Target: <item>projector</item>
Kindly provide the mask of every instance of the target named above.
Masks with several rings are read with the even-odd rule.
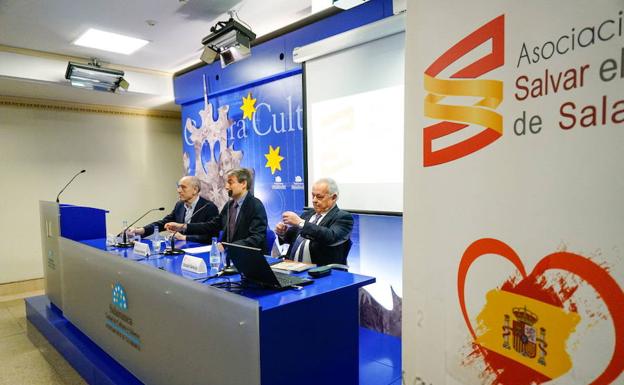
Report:
[[[333,5],[338,8],[345,10],[349,9],[354,7],[365,3],[369,1],[370,0],[333,0]]]

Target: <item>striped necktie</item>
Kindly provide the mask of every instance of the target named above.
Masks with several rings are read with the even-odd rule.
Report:
[[[295,241],[292,248],[292,253],[293,259],[299,262],[303,261],[305,247],[306,247],[309,240],[301,236],[301,230],[298,236]],[[322,215],[316,214],[311,218],[310,223],[317,224]]]

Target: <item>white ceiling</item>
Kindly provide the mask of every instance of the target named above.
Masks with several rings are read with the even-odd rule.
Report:
[[[241,19],[248,24],[259,37],[310,15],[318,0],[92,0],[0,0],[0,46],[14,47],[84,58],[96,57],[104,63],[148,69],[171,74],[198,62],[202,47],[201,39],[210,33],[210,28],[218,21],[227,21],[227,10],[236,10]],[[89,27],[145,39],[151,43],[131,55],[116,54],[70,44]],[[0,94],[20,96],[43,97],[38,94],[29,95],[27,90],[39,87],[25,86],[22,90],[15,78],[3,82]],[[156,107],[152,104],[143,105],[135,99],[133,107]],[[157,23],[153,26],[148,25],[147,20],[152,20]],[[145,97],[151,99],[158,95],[150,94]],[[78,99],[84,101],[84,90]],[[173,95],[161,95],[169,98],[173,101]],[[166,109],[175,108],[170,102]],[[160,99],[157,106],[164,106]],[[162,93],[172,92],[170,88]],[[60,94],[67,94],[66,88]],[[95,99],[102,100],[101,94]],[[26,52],[22,56],[26,57],[30,54]],[[0,73],[3,78],[8,73]],[[154,74],[163,77],[162,73]]]

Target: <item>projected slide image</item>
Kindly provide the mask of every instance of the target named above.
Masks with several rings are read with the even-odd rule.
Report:
[[[395,183],[402,181],[403,137],[403,86],[396,86],[316,103],[312,105],[311,130],[312,147],[317,151],[313,158],[313,170],[315,175],[331,175],[344,182],[354,183],[371,181]]]
[[[347,209],[389,212],[402,212],[403,148],[403,86],[399,85],[311,103],[308,121],[308,168],[309,182],[321,177],[329,176],[335,179],[340,187],[340,205]]]

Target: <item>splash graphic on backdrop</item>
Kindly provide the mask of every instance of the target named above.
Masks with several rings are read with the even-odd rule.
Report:
[[[480,357],[485,361],[486,371],[493,375],[493,384],[541,384],[566,374],[573,367],[567,348],[569,341],[581,319],[574,295],[580,284],[588,285],[596,291],[598,300],[603,301],[610,315],[601,318],[611,319],[615,333],[615,344],[613,353],[604,370],[591,383],[597,385],[610,384],[624,370],[624,314],[620,308],[624,300],[624,293],[605,267],[600,266],[587,257],[568,252],[555,252],[540,260],[531,273],[527,274],[522,260],[510,246],[498,240],[486,238],[476,241],[467,248],[460,262],[457,281],[458,295],[463,316],[475,344],[472,357]],[[500,256],[513,264],[521,276],[509,277],[501,286],[488,292],[485,305],[477,317],[477,328],[473,326],[468,315],[465,297],[468,271],[471,265],[481,257],[488,254]],[[545,274],[550,271],[564,271],[554,278]],[[596,317],[596,312],[590,312],[586,317]],[[580,278],[581,284],[574,280]]]
[[[208,97],[205,83],[203,101],[183,106],[183,160],[186,174],[199,176],[202,184],[201,196],[212,201],[221,209],[228,199],[224,181],[224,174],[232,168],[241,167],[251,168],[255,174],[254,193],[265,205],[270,227],[279,221],[281,213],[287,209],[302,208],[304,200],[303,183],[303,152],[302,143],[303,117],[301,103],[301,74],[291,76],[245,89],[239,90],[213,98]],[[195,121],[198,115],[200,122]]]

